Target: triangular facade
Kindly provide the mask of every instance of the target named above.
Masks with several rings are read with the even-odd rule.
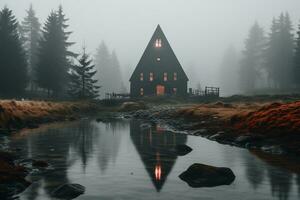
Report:
[[[188,78],[170,45],[160,26],[158,25],[139,62],[132,75],[130,79],[131,85],[130,91],[132,97],[152,96],[165,95],[176,95],[185,96],[187,93],[187,86]]]

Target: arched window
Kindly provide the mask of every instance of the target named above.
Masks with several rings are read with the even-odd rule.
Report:
[[[156,39],[155,43],[155,47],[158,48],[162,47],[162,43],[161,39]]]
[[[153,81],[154,79],[154,75],[151,71],[149,75],[149,81]]]
[[[144,89],[142,88],[140,88],[140,96],[144,96]]]
[[[163,80],[166,81],[168,80],[168,76],[166,72],[163,74]]]
[[[144,79],[144,74],[142,73],[140,73],[140,81],[143,81]]]
[[[176,81],[177,79],[177,75],[176,71],[173,75],[173,80]]]

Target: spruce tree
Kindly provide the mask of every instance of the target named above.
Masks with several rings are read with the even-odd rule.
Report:
[[[299,89],[300,87],[300,25],[299,23],[299,28],[297,32],[297,37],[295,53],[294,60],[295,66],[294,64],[295,69],[294,67],[295,71],[294,69],[295,74],[294,79],[296,84]]]
[[[42,37],[39,44],[40,48],[39,50],[37,68],[36,67],[37,84],[48,91],[48,96],[52,92],[56,96],[62,91],[63,91],[66,85],[66,81],[68,76],[68,62],[65,55],[66,55],[65,41],[64,35],[62,33],[57,13],[52,11],[48,17],[43,29]]]
[[[0,94],[5,96],[10,95],[8,96],[15,95],[13,96],[19,95],[23,92],[27,84],[27,66],[25,54],[21,44],[18,27],[18,23],[15,17],[12,13],[13,12],[6,7],[0,11]]]
[[[119,60],[115,51],[112,51],[112,53],[110,53],[108,48],[105,43],[106,42],[102,42],[97,50],[95,57],[95,61],[98,72],[101,72],[97,75],[100,82],[101,88],[101,96],[104,96],[106,92],[107,93],[117,93],[121,92],[124,88],[122,81],[122,77]]]
[[[78,60],[79,65],[74,65],[70,74],[70,83],[69,94],[73,97],[77,99],[94,99],[98,97],[99,95],[99,88],[101,88],[95,84],[99,81],[94,79],[94,77],[97,72],[94,68],[95,68],[95,65],[92,65],[92,61],[89,57],[84,48],[82,54]]]
[[[69,47],[75,44],[74,42],[70,42],[68,41],[70,36],[72,33],[72,31],[67,31],[67,30],[69,26],[67,23],[69,20],[70,19],[66,18],[65,14],[64,14],[62,6],[60,4],[58,11],[57,10],[59,24],[61,28],[62,33],[64,36],[64,42],[66,50],[66,55],[68,58],[70,63],[70,59],[75,58],[78,56],[78,55],[72,52],[68,49]]]
[[[278,70],[277,59],[280,59],[280,57],[277,57],[278,53],[279,45],[278,40],[279,42],[279,24],[277,19],[273,18],[271,29],[271,33],[269,34],[269,38],[267,43],[267,47],[265,56],[265,68],[268,73],[268,77],[269,87],[273,87],[278,88],[278,82],[275,80],[278,80],[277,73]]]
[[[111,68],[112,74],[114,78],[114,82],[112,83],[111,84],[111,90],[115,92],[120,92],[123,86],[122,75],[121,70],[120,63],[117,56],[116,51],[114,50],[111,55]]]
[[[286,89],[292,86],[293,75],[293,70],[294,40],[292,30],[293,30],[291,21],[288,13],[284,14],[282,13],[279,18],[274,20],[272,25],[271,32],[266,53],[266,66],[269,73],[269,77],[272,81],[273,86],[277,89]]]
[[[250,30],[248,38],[246,40],[245,45],[245,49],[243,52],[243,57],[241,62],[240,77],[240,83],[242,91],[247,92],[253,92],[256,86],[255,83],[256,81],[259,77],[259,71],[262,67],[263,63],[263,54],[265,42],[264,32],[262,28],[256,22]]]
[[[100,96],[103,97],[105,96],[105,93],[109,93],[114,92],[110,89],[111,87],[111,81],[112,83],[115,79],[114,80],[113,75],[110,69],[111,63],[111,56],[107,47],[104,41],[102,41],[102,42],[96,51],[95,60],[96,68],[98,72],[96,75],[100,85],[101,85],[101,89]]]
[[[33,8],[31,4],[29,10],[27,10],[27,15],[24,19],[21,26],[22,36],[24,42],[24,46],[27,56],[28,70],[29,78],[29,82],[31,90],[35,89],[34,88],[35,73],[34,68],[35,70],[37,62],[38,46],[38,42],[40,38],[40,32],[41,34],[40,26],[41,26],[37,17],[36,16],[35,12]]]

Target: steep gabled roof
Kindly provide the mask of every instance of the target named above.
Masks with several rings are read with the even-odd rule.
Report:
[[[147,46],[141,58],[130,79],[131,82],[134,78],[134,77],[138,77],[138,73],[141,71],[151,71],[155,66],[159,66],[159,68],[154,70],[158,71],[163,72],[169,69],[179,72],[183,75],[183,79],[187,81],[188,81],[188,78],[182,67],[175,54],[167,39],[160,26],[161,25],[158,25]],[[155,48],[155,42],[157,39],[161,39],[162,47],[160,48]],[[162,60],[158,63],[156,59],[157,59],[158,56]]]

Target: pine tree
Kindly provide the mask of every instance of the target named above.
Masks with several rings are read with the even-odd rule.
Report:
[[[255,88],[255,83],[256,81],[259,77],[259,72],[262,67],[263,61],[263,55],[265,40],[264,33],[263,29],[259,26],[257,22],[256,22],[250,30],[249,35],[245,43],[245,49],[243,52],[243,57],[241,62],[240,77],[241,89],[245,92],[252,92]]]
[[[67,82],[68,73],[68,62],[65,55],[66,55],[65,41],[64,35],[62,34],[61,27],[59,22],[57,12],[52,12],[48,17],[43,29],[43,34],[39,44],[40,47],[39,52],[38,62],[36,71],[37,79],[37,84],[42,88],[47,89],[49,95],[51,90],[56,96],[62,91],[63,91],[65,87]]]
[[[300,25],[299,23],[299,28],[297,34],[298,35],[296,45],[294,60],[295,65],[293,66],[295,66],[294,70],[295,74],[294,79],[296,84],[299,89],[300,87]]]
[[[69,94],[73,97],[79,99],[94,99],[98,97],[99,95],[99,88],[101,88],[95,84],[99,81],[94,79],[94,77],[97,72],[95,69],[94,71],[95,65],[91,65],[92,61],[86,53],[85,48],[84,48],[81,56],[78,60],[79,64],[78,65],[74,65],[71,72],[70,77],[71,82],[70,83]]]
[[[29,83],[32,90],[33,90],[34,86],[35,75],[34,70],[36,67],[37,62],[38,46],[38,42],[40,38],[40,32],[41,34],[40,26],[41,26],[37,17],[36,16],[35,12],[33,8],[31,4],[29,10],[27,10],[27,15],[22,23],[21,27],[22,37],[24,42],[24,46],[27,56],[28,69],[29,79]]]
[[[64,42],[66,50],[66,56],[67,56],[69,60],[73,58],[76,58],[78,55],[74,53],[67,49],[71,46],[75,44],[74,42],[70,42],[68,41],[70,36],[72,33],[72,31],[67,31],[69,25],[67,25],[67,23],[69,20],[70,19],[66,18],[65,14],[64,14],[62,6],[60,5],[58,10],[57,12],[58,16],[58,20],[61,28],[62,33],[64,36]]]
[[[120,65],[116,52],[117,51],[112,51],[111,58],[111,68],[114,79],[115,79],[111,86],[111,90],[113,90],[115,92],[120,92],[122,87],[123,82],[122,80],[122,76],[121,72]]]
[[[101,85],[101,89],[100,96],[103,97],[105,96],[105,92],[106,93],[114,92],[110,90],[110,83],[114,81],[113,75],[110,70],[111,62],[111,56],[107,47],[104,41],[102,41],[102,42],[96,51],[95,59],[96,67],[97,71],[98,71],[97,75],[96,75],[100,85]]]
[[[5,95],[20,95],[24,90],[27,84],[27,66],[25,54],[21,44],[18,27],[18,23],[15,17],[12,13],[13,12],[6,7],[0,11],[0,94]]]
[[[119,60],[115,51],[109,52],[108,48],[104,42],[102,40],[102,42],[97,50],[95,57],[96,64],[97,70],[101,73],[97,75],[100,81],[100,85],[102,86],[101,95],[102,96],[104,96],[106,92],[107,93],[117,93],[121,92],[124,88],[122,85],[122,77]]]
[[[280,59],[276,56],[278,55],[278,50],[279,42],[278,44],[279,38],[279,24],[277,20],[278,19],[273,18],[271,29],[271,34],[270,32],[269,37],[267,45],[265,62],[265,67],[268,73],[268,78],[269,86],[272,87],[278,87],[277,84],[276,80],[278,80],[277,73],[275,72],[279,71],[275,68],[279,67],[277,65],[277,59]]]
[[[274,19],[272,24],[270,37],[269,38],[268,46],[266,52],[266,67],[269,74],[269,78],[272,82],[273,86],[278,89],[285,89],[291,87],[292,83],[293,63],[294,40],[293,36],[292,31],[293,30],[291,21],[288,13],[284,14],[282,13],[278,19]]]

